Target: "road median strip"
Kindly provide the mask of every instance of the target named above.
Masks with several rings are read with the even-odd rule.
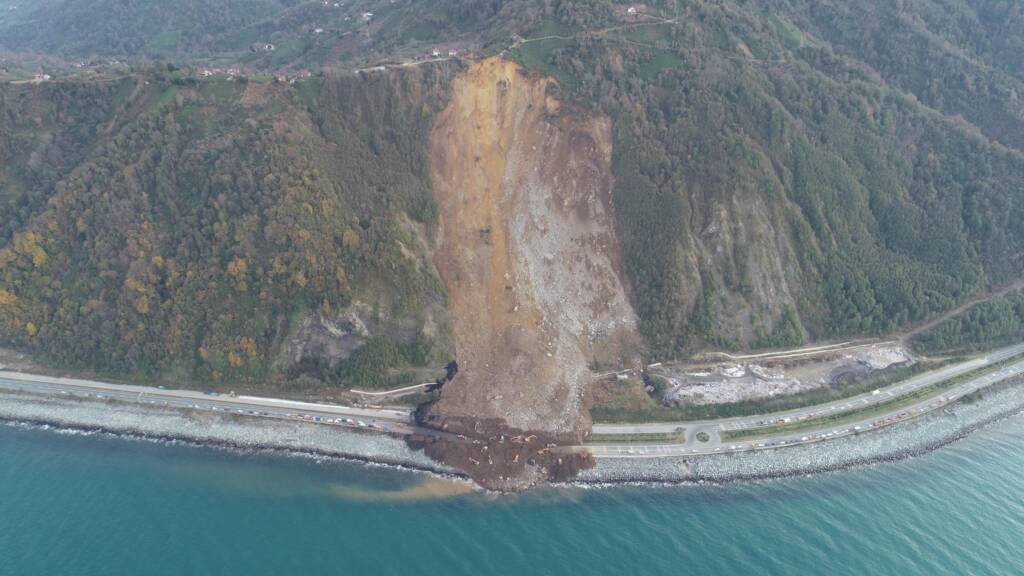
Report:
[[[588,445],[601,444],[615,444],[646,443],[656,444],[660,443],[669,444],[675,444],[685,442],[685,430],[675,431],[677,432],[629,433],[618,434],[610,433],[596,433],[591,435],[584,440],[584,444]]]

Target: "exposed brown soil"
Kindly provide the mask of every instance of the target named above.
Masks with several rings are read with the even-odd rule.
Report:
[[[528,72],[507,61],[494,57],[473,65],[454,82],[451,101],[438,117],[431,139],[432,180],[440,211],[440,232],[434,261],[448,288],[459,373],[443,390],[439,401],[421,412],[424,425],[455,430],[487,447],[491,464],[485,465],[462,444],[437,444],[427,447],[437,458],[466,470],[485,485],[525,486],[579,465],[553,461],[492,439],[521,434],[547,438],[552,443],[576,443],[590,426],[584,398],[591,376],[588,366],[592,360],[617,360],[635,339],[636,320],[621,282],[619,247],[614,232],[611,193],[611,140],[609,119],[566,110],[550,93],[554,81]],[[535,460],[535,466],[522,464],[524,458]]]
[[[472,479],[485,488],[505,492],[520,491],[547,481],[563,481],[573,478],[579,471],[594,466],[593,456],[588,452],[572,450],[564,445],[579,443],[574,440],[538,432],[530,432],[507,427],[501,420],[457,417],[445,417],[443,429],[456,435],[435,436],[415,435],[407,439],[410,446],[424,450],[428,456],[465,471]],[[429,423],[429,416],[423,419]]]

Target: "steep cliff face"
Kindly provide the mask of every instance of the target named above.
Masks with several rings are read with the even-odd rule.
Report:
[[[454,380],[446,385],[438,402],[424,411],[423,420],[433,425],[473,433],[481,420],[493,427],[539,432],[558,439],[577,439],[589,424],[584,404],[591,363],[621,358],[635,338],[636,320],[621,279],[619,247],[614,230],[611,197],[611,140],[609,119],[564,110],[551,94],[552,80],[528,73],[509,61],[490,59],[474,65],[455,81],[449,105],[438,115],[431,139],[431,172],[439,210],[440,233],[434,262],[448,287],[459,371]]]

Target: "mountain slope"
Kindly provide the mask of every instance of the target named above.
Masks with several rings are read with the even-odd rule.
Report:
[[[7,342],[30,347],[59,363],[118,373],[264,383],[282,375],[279,359],[284,340],[304,314],[335,316],[357,302],[411,350],[419,345],[428,356],[434,340],[443,348],[445,337],[436,324],[423,333],[424,321],[437,314],[444,290],[418,254],[415,221],[430,223],[435,214],[426,178],[424,140],[429,129],[429,109],[444,97],[419,75],[406,92],[398,78],[315,80],[299,88],[284,85],[213,81],[187,86],[139,79],[119,109],[111,130],[84,129],[69,135],[83,153],[78,164],[53,163],[54,174],[38,178],[30,163],[13,178],[28,187],[20,196],[46,200],[26,202],[18,225],[0,250],[1,285],[8,296],[0,314]],[[6,87],[4,100],[23,105],[4,111],[15,126],[45,125],[44,114],[71,112],[64,90],[77,90],[73,84]],[[61,140],[48,134],[9,148],[3,165],[17,169],[16,158],[48,155]],[[433,292],[433,305],[422,297]]]
[[[1002,86],[1014,89],[1020,80],[963,54],[974,48],[943,44],[925,51],[950,57],[931,60],[910,48],[938,34],[905,30],[907,22],[918,23],[940,10],[933,2],[902,5],[876,28],[890,42],[869,48],[839,39],[833,44],[822,19],[858,31],[876,21],[873,5],[827,4],[812,12],[818,20],[804,23],[799,2],[776,2],[769,10],[728,2],[714,4],[682,2],[648,7],[649,16],[610,15],[598,3],[561,17],[561,26],[590,29],[524,43],[510,53],[518,60],[561,77],[564,89],[611,115],[616,131],[614,164],[616,205],[627,270],[647,341],[660,356],[707,346],[760,347],[842,335],[883,333],[948,308],[988,284],[1004,284],[1023,272],[1020,188],[1024,169],[1013,126],[1024,117],[1011,99],[1005,102],[978,97]],[[906,76],[907,65],[916,64],[918,75],[941,79],[953,60],[960,63],[946,84],[935,85],[950,101],[929,103],[921,87]],[[956,88],[955,77],[976,89],[970,94]],[[879,52],[901,66],[883,67]]]
[[[575,441],[586,428],[586,383],[610,368],[685,356],[707,348],[760,348],[895,332],[1024,278],[1024,77],[1015,53],[1024,41],[1018,4],[980,0],[702,2],[666,0],[635,6],[605,1],[415,2],[331,4],[266,0],[243,9],[229,0],[194,1],[158,30],[146,17],[169,8],[148,0],[46,0],[69,11],[49,20],[41,9],[0,19],[6,47],[68,58],[123,55],[190,63],[139,67],[114,77],[102,66],[70,79],[8,82],[0,90],[0,338],[56,364],[120,375],[255,386],[395,385],[456,359],[460,369],[436,401],[418,412],[425,423],[464,432],[497,451],[489,478],[515,486],[570,474],[587,461],[524,453],[504,441],[509,433],[538,431],[541,443]],[[976,312],[982,330],[951,322],[931,345],[961,344],[965,334],[1011,335],[1010,307]],[[474,444],[429,448],[465,468],[482,466]],[[205,77],[192,63],[246,65],[237,78]],[[253,71],[289,72],[307,65],[327,72],[285,81]],[[126,29],[119,37],[116,26],[83,24],[106,12]],[[460,51],[462,59],[425,56],[434,46]]]
[[[136,63],[163,61],[221,66],[239,65],[258,70],[349,68],[375,61],[423,55],[438,47],[477,48],[508,37],[537,18],[541,4],[528,0],[497,2],[454,0],[427,2],[383,0],[190,0],[170,2],[155,0],[41,0],[34,2],[0,2],[0,50],[23,55],[44,54],[73,63]]]

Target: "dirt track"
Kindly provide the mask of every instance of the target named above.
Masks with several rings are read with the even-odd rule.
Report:
[[[965,301],[956,307],[930,320],[920,324],[906,331],[900,335],[900,339],[906,343],[910,343],[914,336],[927,331],[950,319],[963,313],[977,305],[990,300],[1001,297],[1011,292],[1019,290],[1024,290],[1024,280],[1020,280],[993,291],[981,293]]]

